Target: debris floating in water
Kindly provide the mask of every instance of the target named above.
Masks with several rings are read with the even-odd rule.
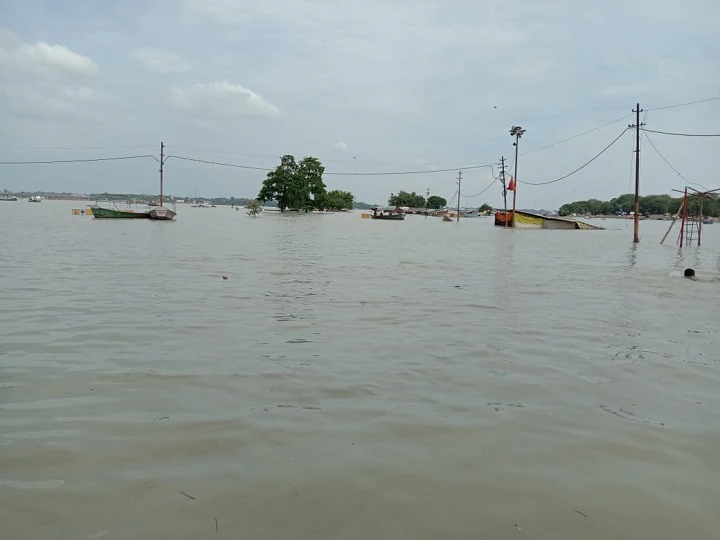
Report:
[[[193,500],[197,499],[193,496],[181,490],[181,491],[178,492],[180,493],[188,498],[192,500]]]
[[[228,276],[227,275],[223,275],[222,278],[224,280],[228,280]]]

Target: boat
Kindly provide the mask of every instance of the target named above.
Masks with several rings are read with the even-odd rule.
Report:
[[[41,198],[38,196],[32,196],[28,197],[28,202],[33,202],[37,203],[41,202]]]
[[[707,218],[702,221],[703,224],[709,225],[714,223],[711,219],[707,219]]]
[[[98,205],[93,205],[89,207],[95,218],[104,219],[148,219],[148,212],[141,212],[130,210],[122,210],[115,208],[105,208]]]
[[[161,206],[162,205],[158,202],[154,200],[153,200],[148,203],[147,202],[148,206],[157,207]]]
[[[166,207],[159,206],[159,207],[154,208],[148,212],[149,219],[156,220],[171,220],[177,215],[174,211]]]
[[[17,197],[13,196],[5,195],[0,195],[0,201],[8,202],[12,201],[16,201],[18,200]]]
[[[373,211],[373,213],[371,216],[372,219],[389,220],[394,220],[399,221],[405,219],[405,214],[397,207],[394,209],[381,209],[377,207],[369,209]]]

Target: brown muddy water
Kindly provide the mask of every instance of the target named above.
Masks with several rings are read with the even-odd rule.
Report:
[[[720,536],[720,281],[720,224],[705,227],[704,246],[684,249],[658,244],[668,222],[643,222],[641,245],[633,247],[631,225],[619,220],[597,221],[609,231],[518,231],[493,228],[490,218],[455,223],[412,216],[404,222],[375,222],[355,214],[251,217],[227,208],[180,208],[176,223],[102,221],[70,215],[77,202],[0,203],[0,522],[6,539],[438,539],[707,539]],[[687,265],[698,270],[697,283],[678,277]]]

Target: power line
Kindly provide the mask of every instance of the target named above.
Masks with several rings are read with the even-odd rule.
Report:
[[[156,144],[151,145],[144,145],[122,146],[99,146],[77,147],[0,147],[0,150],[22,151],[47,150],[61,150],[65,151],[72,150],[122,150],[129,149],[152,148],[157,148]]]
[[[628,114],[597,127],[591,129],[581,133],[571,136],[561,140],[539,148],[526,152],[519,154],[523,156],[534,153],[560,144],[568,141],[588,134],[621,121],[626,119],[632,116],[632,114]]]
[[[461,195],[467,198],[474,198],[479,196],[483,194],[487,191],[498,181],[496,177],[486,188],[485,188],[480,192],[476,194],[472,195],[467,195],[463,194]]]
[[[517,182],[528,185],[538,186],[542,185],[546,185],[558,182],[567,178],[573,175],[581,170],[590,164],[598,158],[617,142],[626,132],[628,128],[626,128],[608,145],[590,160],[584,164],[573,171],[559,178],[549,181],[536,183],[530,182],[521,181],[516,179]]]
[[[655,130],[643,129],[643,131],[660,134],[667,135],[677,136],[692,137],[720,137],[720,134],[691,134],[683,133],[669,132],[659,131]]]
[[[172,158],[181,160],[213,165],[229,167],[244,169],[264,171],[272,171],[276,169],[257,167],[237,164],[233,164],[214,161],[206,160],[174,155],[168,155],[167,158],[168,159]]]
[[[476,165],[457,168],[426,170],[404,171],[363,172],[337,172],[327,171],[322,174],[332,176],[386,176],[397,175],[426,174],[464,170],[470,170],[484,168],[489,168],[493,170],[493,164],[484,164],[482,165]],[[228,163],[209,160],[205,160],[174,155],[169,155],[168,158],[172,158],[201,163],[245,169],[265,171],[274,171],[276,168],[267,168]]]
[[[22,165],[45,164],[72,163],[100,162],[105,161],[125,160],[145,158],[151,158],[157,160],[157,158],[153,155],[135,155],[133,156],[126,156],[110,157],[86,159],[55,160],[33,161],[1,161],[0,165]]]
[[[687,184],[696,185],[708,191],[708,188],[699,183],[695,183],[690,181],[683,175],[665,158],[654,144],[650,138],[646,133],[645,135],[646,139],[657,154],[678,176],[684,180]]]
[[[649,111],[653,111],[669,109],[674,108],[687,106],[697,104],[718,100],[720,100],[720,96],[715,96],[717,97],[713,97],[705,99],[678,104],[666,106],[647,109]]]
[[[269,154],[261,154],[227,151],[204,148],[193,147],[172,145],[168,145],[167,148],[214,154],[232,155],[253,157],[278,159],[281,155]],[[347,159],[343,160],[337,159],[320,159],[324,163],[354,163],[393,165],[422,165],[422,163],[406,161],[402,162],[398,161],[373,161],[353,159]],[[454,165],[453,170],[458,170],[458,167],[463,167],[456,162],[441,162],[433,161],[434,166],[450,164]]]

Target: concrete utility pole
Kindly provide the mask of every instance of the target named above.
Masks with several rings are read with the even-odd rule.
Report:
[[[515,136],[515,142],[513,143],[515,147],[515,153],[514,172],[513,181],[514,179],[513,200],[513,225],[514,223],[515,214],[516,206],[516,196],[518,181],[517,175],[518,161],[518,156],[519,140],[526,131],[526,130],[518,126],[513,126],[510,131],[511,136]]]
[[[458,192],[457,211],[457,215],[456,222],[459,222],[460,214],[460,204],[461,192],[461,188],[462,170],[458,170],[458,182],[457,180],[458,187]]]
[[[505,215],[504,227],[507,227],[507,192],[506,188],[505,167],[504,155],[501,159],[501,170],[500,170],[502,186],[503,186],[504,210],[504,217]]]
[[[640,107],[639,103],[637,103],[637,108],[632,111],[632,112],[636,113],[636,123],[628,126],[636,129],[636,143],[635,152],[636,156],[635,179],[634,218],[634,243],[639,243],[639,189],[640,167],[640,128],[645,124],[640,122],[640,113],[644,111]]]

